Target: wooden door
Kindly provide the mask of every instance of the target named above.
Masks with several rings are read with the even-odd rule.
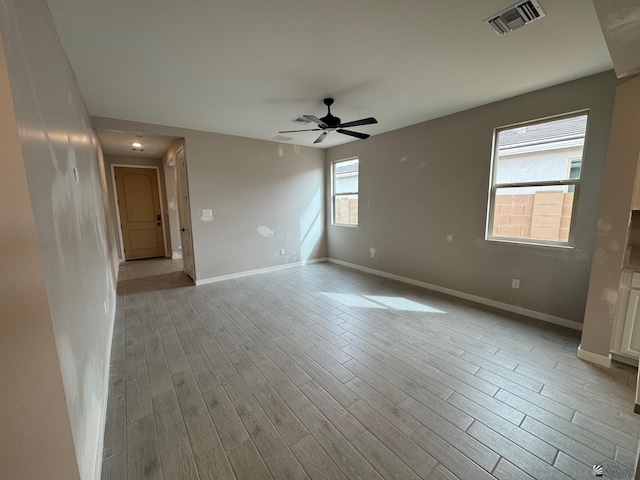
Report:
[[[183,271],[195,281],[195,272],[191,223],[189,195],[187,176],[186,162],[183,149],[179,149],[176,155],[177,173],[178,210],[179,216],[183,263]]]
[[[129,260],[165,256],[165,251],[158,184],[157,169],[151,168],[114,167],[123,243],[125,256],[125,260]]]

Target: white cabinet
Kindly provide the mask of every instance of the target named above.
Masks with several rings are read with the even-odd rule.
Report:
[[[632,210],[640,210],[640,164],[636,171],[636,175],[635,179],[634,188],[632,199]]]
[[[621,280],[618,303],[614,319],[614,334],[612,338],[611,352],[616,354],[635,359],[640,359],[640,272],[634,272],[627,270],[623,270]]]
[[[629,291],[629,295],[624,323],[622,330],[620,349],[621,354],[636,358],[640,358],[640,332],[638,327],[640,326],[640,290],[633,289]]]

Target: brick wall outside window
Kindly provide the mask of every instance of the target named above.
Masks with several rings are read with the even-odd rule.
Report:
[[[508,195],[497,195],[494,216],[493,236],[501,237],[518,238],[538,240],[551,240],[563,242],[568,242],[574,193],[559,191],[541,191],[534,194]]]
[[[349,198],[343,197],[341,198],[336,198],[336,201],[334,215],[334,224],[353,225],[358,225],[358,198]]]

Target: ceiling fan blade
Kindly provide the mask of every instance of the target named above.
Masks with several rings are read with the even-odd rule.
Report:
[[[360,139],[366,139],[370,137],[370,135],[368,134],[341,129],[337,129],[336,131],[340,133],[348,135],[359,138]]]
[[[322,128],[325,128],[329,126],[326,124],[321,120],[317,117],[312,115],[303,115],[303,118],[305,118],[308,120],[317,124]]]
[[[316,128],[312,129],[306,129],[298,130],[282,131],[277,132],[279,133],[293,133],[297,132],[314,131],[318,131],[323,130],[320,128]]]
[[[339,125],[338,127],[349,127],[365,125],[373,124],[378,123],[376,119],[372,117],[367,118],[349,122],[347,122]]]
[[[327,136],[329,132],[322,132],[319,137],[313,142],[315,143],[313,144],[322,142],[326,136]]]

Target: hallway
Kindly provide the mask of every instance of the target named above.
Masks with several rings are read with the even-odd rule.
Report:
[[[576,360],[579,332],[490,310],[432,292],[329,264],[316,264],[195,287],[182,272],[179,260],[147,260],[128,263],[120,268],[117,312],[111,359],[110,388],[104,448],[103,479],[381,479],[590,479],[593,464],[633,466],[640,428],[640,416],[633,414],[636,370],[622,365],[606,370]]]

